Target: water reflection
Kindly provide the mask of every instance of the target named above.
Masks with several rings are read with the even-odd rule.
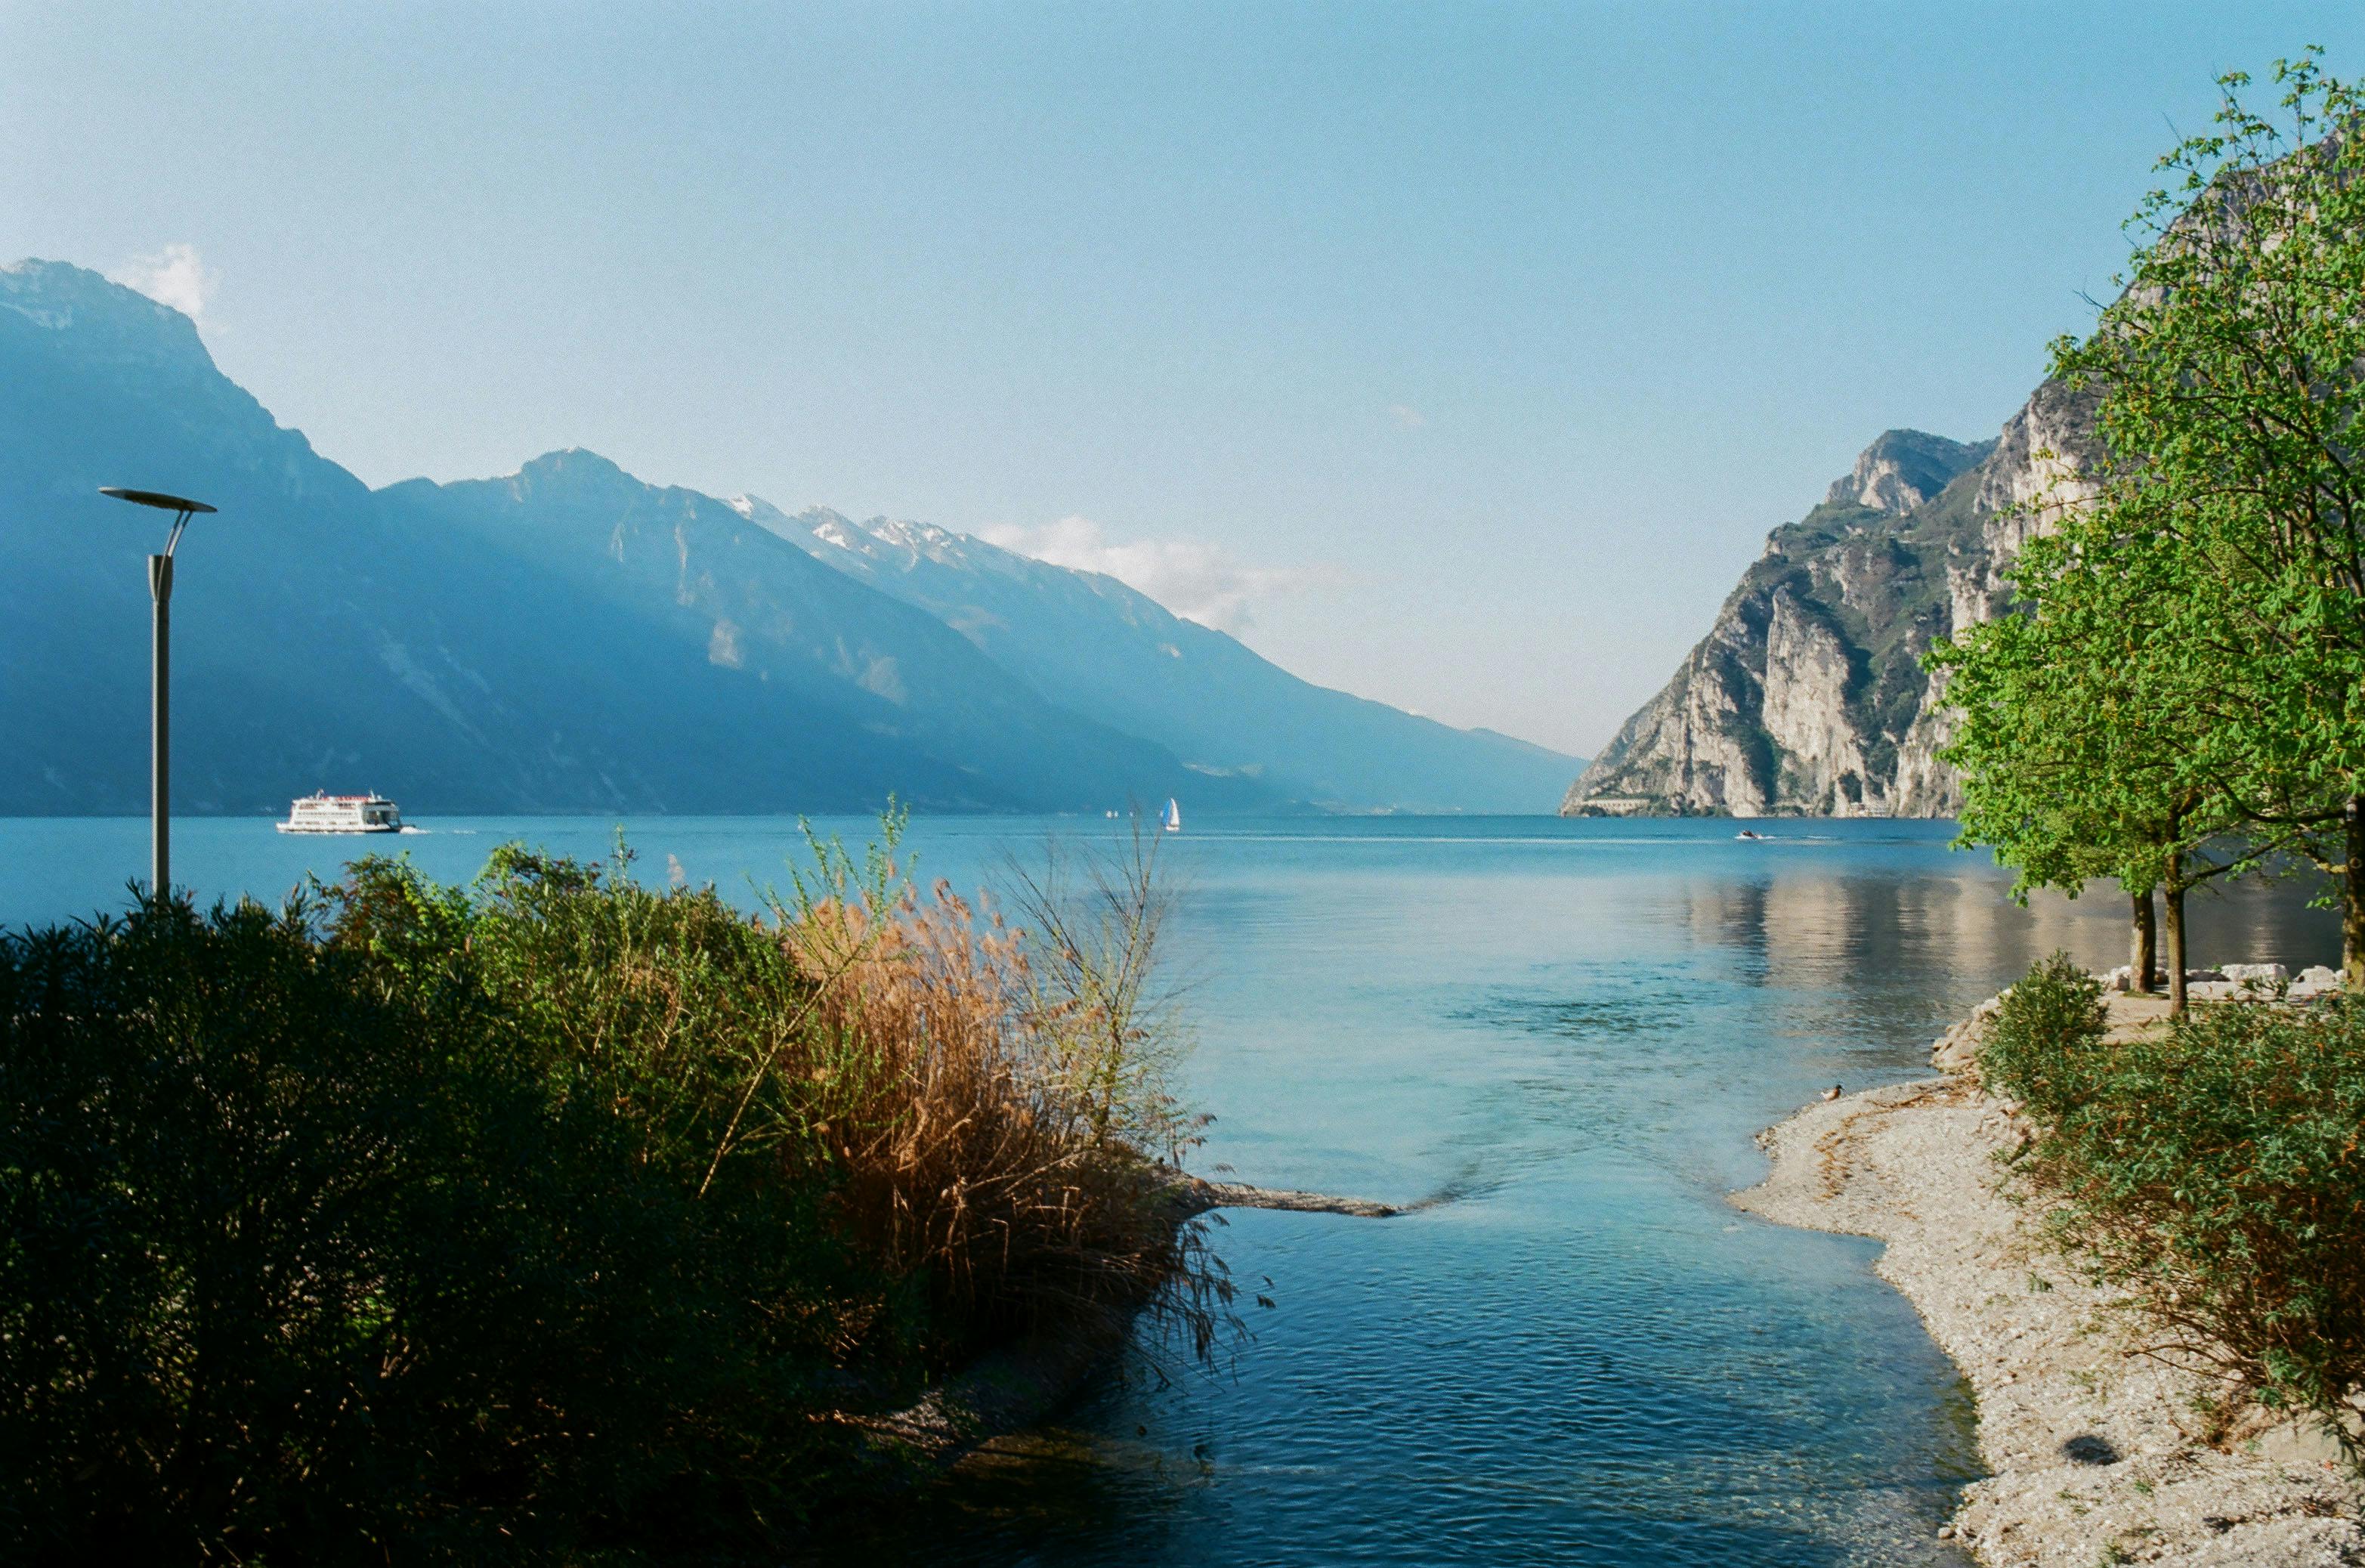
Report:
[[[2129,918],[2126,897],[2114,882],[2096,881],[2074,899],[2048,890],[2034,892],[2024,908],[2011,901],[2008,876],[1976,857],[1965,854],[1919,875],[1835,871],[1821,858],[1729,881],[1688,882],[1690,930],[1700,944],[1723,948],[1758,983],[1806,989],[1828,988],[1835,980],[1878,984],[1883,976],[1908,975],[1921,984],[1933,972],[1963,975],[1978,987],[2023,972],[2041,957],[2063,949],[2097,970],[2126,962]],[[2208,887],[2188,901],[2189,962],[2199,968],[2231,962],[2281,961],[2292,968],[2339,962],[2339,924],[2335,911],[2309,906],[2325,883],[2312,877]]]

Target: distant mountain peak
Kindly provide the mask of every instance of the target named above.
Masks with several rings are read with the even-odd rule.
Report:
[[[78,305],[111,305],[138,301],[150,314],[181,314],[122,285],[112,282],[101,274],[72,263],[28,257],[0,265],[0,304],[27,314],[45,305],[62,308]]]
[[[1892,514],[1907,512],[1934,498],[1955,477],[1982,461],[1996,442],[1963,442],[1910,429],[1893,429],[1881,434],[1860,454],[1849,475],[1834,482],[1827,493],[1826,503],[1856,505]]]
[[[629,487],[636,489],[645,487],[645,483],[603,455],[580,446],[549,451],[523,464],[509,483],[518,491],[575,491],[603,492]]]
[[[937,559],[964,555],[970,538],[936,525],[879,516],[861,523],[862,531],[883,544]]]
[[[566,471],[624,474],[621,466],[603,455],[581,446],[570,446],[548,451],[526,462],[521,468],[521,473]]]
[[[772,502],[748,492],[727,498],[725,503],[742,518],[809,550],[812,538],[817,536],[828,543],[843,549],[854,548],[854,537],[861,532],[850,520],[827,508],[815,506],[793,515]]]
[[[971,537],[935,525],[876,516],[858,523],[830,509],[815,506],[791,517],[757,497],[742,496],[732,503],[744,516],[808,548],[815,541],[834,551],[877,565],[906,571],[924,559],[944,566],[966,569],[981,565],[980,556],[992,548]]]
[[[82,354],[104,348],[107,359],[211,375],[215,367],[193,321],[183,313],[95,272],[66,263],[28,258],[0,266],[0,308],[48,331],[75,331]]]
[[[1709,630],[1658,693],[1633,713],[1564,797],[1564,814],[1689,813],[1944,816],[1960,809],[1960,779],[1944,756],[1952,723],[1921,660],[1932,643],[1990,618],[2010,602],[2006,571],[2031,529],[2015,507],[2099,456],[2091,395],[2047,379],[1991,442],[1967,444],[1906,429],[1883,433],[1821,504],[1873,508],[1882,518],[1818,516],[1777,531],[1765,555],[1747,568]]]

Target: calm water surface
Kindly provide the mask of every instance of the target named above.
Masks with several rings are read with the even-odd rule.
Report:
[[[1069,1564],[1425,1563],[1769,1564],[1961,1562],[1933,1536],[1976,1466],[1966,1393],[1903,1301],[1870,1274],[1873,1243],[1779,1228],[1736,1213],[1723,1196],[1763,1173],[1752,1135],[1836,1081],[1852,1089],[1926,1071],[1926,1046],[1946,1023],[2057,946],[2101,966],[2124,961],[2116,896],[2015,907],[1981,857],[1948,852],[1944,823],[1764,823],[1767,842],[1735,841],[1732,823],[1362,819],[1199,825],[1164,846],[1183,889],[1174,946],[1199,1036],[1188,1087],[1216,1120],[1200,1162],[1257,1182],[1442,1204],[1392,1221],[1233,1214],[1217,1244],[1241,1282],[1274,1301],[1217,1374],[1185,1372],[1155,1342],[1041,1433],[982,1456],[879,1528],[878,1561]],[[61,919],[118,905],[146,852],[140,821],[0,821],[0,924]],[[784,875],[798,839],[780,819],[653,819],[623,823],[652,879],[672,870],[744,898]],[[308,870],[330,876],[357,841],[286,839],[257,821],[181,823],[175,867],[200,893],[279,895]],[[2290,893],[2253,892],[2197,907],[2195,958],[2334,961],[2337,930]],[[1053,834],[1100,838],[1099,823],[952,818],[913,824],[918,873],[973,888]],[[589,856],[606,853],[615,823],[553,818],[440,821],[397,844],[437,877],[465,877],[506,836]],[[858,842],[869,823],[823,823]]]

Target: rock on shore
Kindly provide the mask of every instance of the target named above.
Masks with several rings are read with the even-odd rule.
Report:
[[[2043,1238],[2039,1206],[2013,1203],[1996,1157],[2025,1139],[2016,1119],[1964,1075],[1992,1002],[1941,1039],[1934,1052],[1948,1077],[1875,1090],[1810,1105],[1760,1137],[1774,1161],[1767,1182],[1733,1198],[1739,1206],[1786,1225],[1874,1237],[1888,1244],[1876,1271],[1908,1297],[1977,1396],[1978,1449],[1990,1475],[1968,1487],[1948,1531],[1984,1563],[2073,1568],[2131,1561],[2212,1568],[2296,1568],[2365,1563],[2364,1492],[2337,1463],[2337,1449],[2311,1428],[2248,1411],[2212,1435],[2199,1409],[2211,1390],[2202,1378],[2138,1354],[2126,1319]],[[2111,998],[2113,1030],[2146,1028],[2166,1007],[2163,1000],[2119,995]]]

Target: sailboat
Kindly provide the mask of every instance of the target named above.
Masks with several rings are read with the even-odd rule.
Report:
[[[1165,806],[1162,820],[1164,831],[1171,833],[1180,833],[1182,826],[1182,819],[1178,802],[1175,799],[1170,798]]]

